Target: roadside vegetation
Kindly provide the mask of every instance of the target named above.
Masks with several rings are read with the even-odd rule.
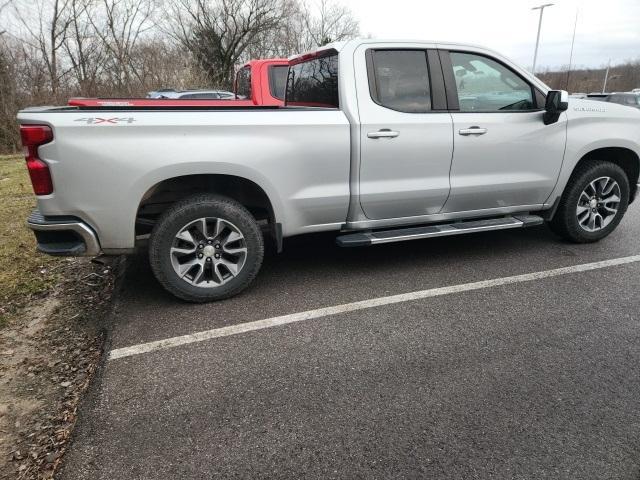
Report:
[[[0,157],[0,329],[8,322],[10,316],[25,306],[29,299],[34,295],[43,293],[54,286],[60,278],[60,273],[64,260],[39,254],[35,251],[33,233],[25,226],[25,221],[30,212],[35,206],[35,199],[23,157],[19,156]]]
[[[552,88],[567,90],[571,92],[591,93],[600,92],[603,87],[605,76],[607,77],[607,92],[616,92],[629,91],[634,88],[640,88],[640,59],[637,60],[611,66],[608,75],[605,68],[593,68],[589,69],[579,68],[573,68],[569,73],[568,68],[540,72],[536,75]]]

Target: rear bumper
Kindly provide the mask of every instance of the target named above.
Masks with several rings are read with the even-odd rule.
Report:
[[[101,252],[101,248],[97,237],[93,229],[76,217],[45,217],[37,210],[33,210],[27,221],[27,225],[34,232],[37,242],[37,249],[45,254],[64,256],[98,256]]]

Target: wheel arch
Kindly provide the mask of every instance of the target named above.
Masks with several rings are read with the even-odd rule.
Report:
[[[570,178],[577,172],[578,172],[585,163],[591,160],[598,160],[610,162],[615,164],[622,168],[629,180],[630,194],[630,204],[637,195],[638,181],[640,173],[640,158],[634,150],[624,147],[600,147],[592,150],[584,154],[576,164],[573,169]]]
[[[282,228],[277,219],[277,208],[265,189],[254,181],[242,176],[230,174],[196,173],[169,177],[158,181],[148,188],[141,197],[137,207],[135,219],[135,236],[149,234],[159,216],[174,203],[190,196],[201,193],[214,193],[226,196],[242,204],[253,216],[263,230],[271,236],[277,250],[280,251],[282,246]]]

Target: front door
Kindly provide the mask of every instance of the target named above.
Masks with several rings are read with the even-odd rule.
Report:
[[[563,160],[566,138],[566,116],[562,115],[559,121],[548,126],[542,123],[544,96],[520,75],[500,61],[479,53],[450,51],[440,53],[449,56],[450,62],[443,60],[443,68],[453,70],[445,73],[445,79],[455,82],[459,110],[452,111],[454,138],[454,152],[451,173],[451,193],[442,213],[518,206],[539,205],[545,202],[555,186]]]
[[[358,103],[360,118],[361,159],[359,176],[360,184],[360,202],[365,215],[371,219],[383,219],[427,215],[440,212],[449,194],[449,173],[452,158],[453,140],[451,116],[443,104],[441,111],[435,111],[432,99],[432,93],[435,73],[440,77],[434,81],[437,86],[442,82],[441,71],[429,72],[426,50],[399,47],[395,49],[377,49],[370,47],[359,52],[366,56],[368,83],[358,89]]]

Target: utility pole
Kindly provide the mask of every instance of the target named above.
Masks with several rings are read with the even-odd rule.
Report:
[[[544,4],[537,7],[532,8],[532,10],[540,10],[539,21],[536,41],[533,61],[532,70],[532,74],[535,74],[535,70],[536,66],[538,50],[541,30],[542,21],[544,9],[554,5],[553,3],[547,3],[549,4]]]
[[[602,92],[600,92],[604,94],[606,91],[606,87],[609,75],[610,65],[611,60],[609,58],[605,74],[604,83],[603,82]]]
[[[578,8],[576,8],[576,12],[574,25],[572,41],[571,46],[569,64],[567,74],[566,86],[566,90],[569,91],[569,82],[570,74],[572,66],[572,62],[574,47],[576,32],[578,16]]]

